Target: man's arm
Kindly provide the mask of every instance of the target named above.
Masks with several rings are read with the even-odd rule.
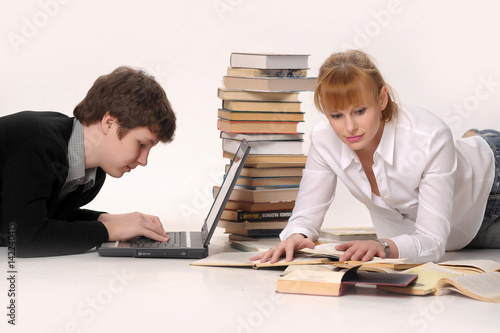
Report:
[[[59,219],[56,212],[58,204],[58,195],[61,187],[65,180],[64,166],[66,156],[64,150],[57,148],[58,143],[47,138],[46,140],[27,140],[18,147],[19,152],[4,162],[2,192],[2,217],[4,224],[15,223],[16,227],[16,254],[20,257],[31,257],[72,254],[84,252],[99,244],[108,240],[108,233],[103,223],[96,220],[92,221],[71,221]]]

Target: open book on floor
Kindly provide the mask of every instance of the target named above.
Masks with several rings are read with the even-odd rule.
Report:
[[[252,267],[256,269],[260,268],[283,267],[283,268],[292,265],[310,265],[325,264],[331,261],[327,258],[318,258],[305,255],[298,255],[294,257],[293,261],[287,262],[282,258],[276,263],[272,264],[268,262],[262,263],[258,260],[254,261],[250,261],[249,258],[261,253],[262,252],[223,252],[207,257],[190,264],[193,266],[205,266],[228,267]]]
[[[455,270],[465,273],[475,273],[496,272],[500,272],[500,263],[492,260],[486,259],[474,259],[470,260],[452,260],[439,263],[439,265]]]
[[[388,258],[384,259],[376,257],[367,262],[357,261],[346,261],[338,262],[338,260],[345,252],[334,249],[336,245],[341,243],[331,242],[328,243],[321,243],[317,245],[313,249],[305,248],[298,251],[301,253],[305,253],[319,257],[326,257],[337,261],[333,265],[340,268],[351,268],[357,266],[362,266],[358,269],[362,271],[385,272],[401,271],[421,265],[410,261],[409,259],[403,258]]]
[[[276,292],[285,293],[328,296],[339,296],[351,287],[357,284],[383,285],[398,286],[402,287],[407,285],[417,278],[416,274],[387,273],[365,272],[359,271],[359,266],[353,267],[347,270],[341,271],[335,271],[333,266],[329,265],[304,266],[289,266],[278,280]]]
[[[475,299],[490,302],[500,302],[500,272],[496,271],[490,271],[482,273],[466,273],[462,270],[452,269],[449,267],[451,262],[447,262],[446,266],[430,262],[402,272],[416,275],[417,273],[418,277],[414,284],[405,287],[383,286],[378,286],[378,288],[386,291],[403,294],[414,295],[440,295],[449,293],[454,291]]]
[[[376,257],[371,260],[366,262],[358,261],[341,261],[333,263],[334,266],[341,268],[349,268],[357,266],[360,266],[359,271],[385,272],[396,272],[405,270],[416,267],[422,265],[419,263],[412,263],[409,259],[403,258],[399,259],[395,258],[387,258],[383,259]]]
[[[346,241],[355,240],[372,240],[377,238],[377,236],[374,227],[338,227],[334,228],[322,228],[320,234],[320,240]]]
[[[262,238],[257,238],[253,240],[243,239],[229,239],[229,245],[234,248],[242,251],[249,252],[261,252],[266,251],[272,248],[277,245],[280,241],[279,237],[266,237]]]
[[[322,243],[324,244],[319,244],[314,247],[316,248],[310,249],[311,248],[306,248],[299,250],[298,251],[298,252],[303,253],[305,253],[319,257],[326,257],[335,260],[337,260],[343,255],[344,251],[339,251],[335,249],[336,244],[337,245],[341,243]]]

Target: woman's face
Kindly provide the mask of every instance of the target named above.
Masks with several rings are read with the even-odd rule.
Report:
[[[386,107],[388,100],[387,88],[383,87],[377,99],[374,99],[371,94],[366,91],[362,92],[363,100],[359,105],[354,105],[344,110],[325,110],[325,114],[331,126],[337,135],[345,144],[358,153],[367,152],[373,154],[379,143],[383,132],[384,122],[382,116],[382,112]],[[366,89],[360,86],[360,89]]]

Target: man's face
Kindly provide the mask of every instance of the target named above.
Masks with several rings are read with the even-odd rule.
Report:
[[[100,167],[108,174],[113,177],[118,178],[122,177],[125,172],[129,172],[134,169],[139,165],[146,166],[150,150],[159,142],[157,135],[151,132],[148,127],[138,127],[130,130],[120,139],[118,135],[119,126],[118,123],[113,123],[110,131],[105,137],[103,141],[101,160]]]

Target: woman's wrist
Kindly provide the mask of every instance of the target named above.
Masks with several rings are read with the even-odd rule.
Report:
[[[391,254],[391,249],[389,245],[385,240],[381,239],[375,239],[375,241],[379,243],[382,247],[385,253],[387,259],[388,258],[389,258]]]

